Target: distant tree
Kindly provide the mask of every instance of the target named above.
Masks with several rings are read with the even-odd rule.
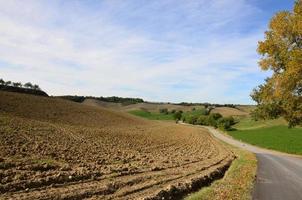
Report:
[[[196,123],[197,125],[197,118],[198,120],[197,116],[195,116],[189,115],[191,116],[187,116],[185,119],[185,122],[191,124],[195,125]]]
[[[201,115],[203,116],[199,116],[197,120],[197,124],[202,125],[208,125],[208,117],[206,116]]]
[[[35,84],[34,86],[33,84],[33,89],[36,90],[41,90],[39,86]]]
[[[159,112],[163,114],[168,114],[169,113],[167,108],[162,108],[158,110],[160,111]]]
[[[173,114],[174,119],[178,121],[179,120],[182,118],[182,112],[178,111]]]
[[[5,83],[6,82],[2,79],[0,79],[0,85],[4,85]]]
[[[302,43],[302,0],[296,0],[293,11],[286,11],[278,12],[271,20],[269,26],[269,30],[265,32],[265,40],[259,42],[258,49],[258,53],[263,56],[259,63],[260,67],[264,70],[269,70],[273,72],[272,76],[266,79],[264,84],[255,89],[251,95],[254,101],[256,101],[258,105],[253,114],[253,116],[264,119],[269,118],[275,118],[282,116],[288,121],[290,127],[302,124]]]
[[[29,82],[28,82],[24,84],[24,87],[32,89],[33,88],[33,84]]]
[[[212,113],[208,116],[216,120],[219,120],[217,119],[222,118],[222,115],[220,113]]]
[[[222,116],[220,113],[211,113],[208,117],[208,125],[215,127],[217,127],[217,120],[223,117]]]
[[[14,87],[21,87],[23,85],[19,82],[14,82],[12,83]]]
[[[6,81],[5,84],[7,86],[9,86],[13,83],[10,81]]]

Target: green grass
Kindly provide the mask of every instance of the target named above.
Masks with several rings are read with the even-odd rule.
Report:
[[[195,110],[184,112],[183,115],[184,117],[191,116],[197,116],[198,117],[205,114],[205,109],[204,108],[200,108]]]
[[[251,192],[253,188],[254,179],[256,174],[257,165],[257,161],[255,155],[249,152],[241,150],[237,148],[232,148],[237,156],[237,158],[232,163],[229,169],[226,173],[223,179],[218,180],[214,182],[211,186],[204,188],[197,192],[184,199],[187,200],[217,200],[226,199],[247,200],[251,199]]]
[[[269,127],[279,125],[286,125],[286,121],[285,120],[281,118],[272,120],[263,120],[255,121],[250,117],[243,117],[238,119],[239,121],[237,124],[233,126],[233,128],[241,130],[253,129],[260,128]]]
[[[174,115],[170,113],[168,114],[151,112],[146,111],[142,110],[132,110],[134,111],[129,111],[129,113],[137,116],[152,120],[174,120],[173,116]]]
[[[262,128],[258,128],[242,130],[229,131],[228,134],[237,139],[255,145],[265,148],[271,149],[288,153],[297,154],[302,154],[302,128],[293,128],[289,129],[286,125],[278,125],[276,126],[271,126]]]

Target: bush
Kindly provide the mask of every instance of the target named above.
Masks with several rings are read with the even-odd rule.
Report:
[[[186,117],[185,118],[185,122],[191,124],[195,125],[196,123],[197,125],[197,118],[198,120],[197,116],[193,116],[191,115]]]
[[[182,118],[182,112],[178,111],[173,114],[174,119],[178,121],[179,120]]]
[[[200,108],[201,115],[209,115],[210,113],[208,109],[202,108],[201,110]]]
[[[197,120],[197,124],[200,125],[208,125],[208,117],[206,116],[200,116]]]
[[[222,117],[224,118],[219,118],[217,121],[217,125],[220,129],[224,130],[228,130],[232,127],[231,126],[235,124],[235,121],[233,117]]]
[[[215,120],[219,120],[217,119],[224,117],[219,113],[211,113],[209,116],[209,118],[213,118]]]
[[[163,108],[158,110],[160,111],[158,112],[165,114],[169,114],[168,109],[167,108]]]

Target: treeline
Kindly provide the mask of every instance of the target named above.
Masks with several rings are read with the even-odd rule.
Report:
[[[20,82],[5,81],[2,79],[0,79],[0,90],[4,91],[13,92],[23,93],[35,95],[44,96],[48,96],[48,94],[46,92],[42,91],[40,87],[38,85],[28,82],[24,84],[23,84]]]
[[[219,113],[211,113],[207,115],[202,115],[198,116],[190,115],[182,118],[183,122],[195,125],[199,125],[210,126],[224,130],[230,130],[235,123],[236,123],[234,118],[232,116],[228,117],[224,117]]]
[[[127,105],[139,103],[143,103],[144,101],[143,99],[139,98],[131,98],[125,97],[127,98],[114,96],[110,97],[104,97],[84,96],[79,96],[73,95],[75,96],[69,95],[65,96],[60,96],[58,97],[80,103],[82,102],[86,99],[93,99],[102,101],[107,102],[118,103],[122,103],[123,105]]]
[[[38,86],[40,85],[34,84],[30,83],[32,82],[28,82],[24,84],[23,84],[20,82],[18,82],[6,81],[1,78],[0,81],[0,85],[7,86],[17,87],[20,88],[24,88],[36,90],[40,90],[42,89]]]
[[[232,116],[228,117],[224,117],[219,113],[211,113],[212,107],[208,107],[206,108],[202,108],[198,109],[192,108],[192,110],[190,111],[184,112],[181,110],[174,110],[174,109],[170,111],[166,108],[163,108],[159,109],[159,113],[169,115],[167,114],[172,114],[177,123],[180,121],[194,125],[199,125],[210,126],[224,130],[230,130],[232,127],[236,122],[234,118]]]
[[[180,102],[182,103],[173,104],[175,105],[190,106],[204,106],[205,108],[210,107],[225,107],[236,108],[237,105],[235,104],[219,104],[203,103],[196,103]]]

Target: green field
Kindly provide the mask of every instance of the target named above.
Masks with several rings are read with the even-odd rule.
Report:
[[[204,108],[198,108],[198,109],[190,111],[185,112],[183,113],[183,117],[194,116],[198,117],[202,115],[205,115],[206,111]]]
[[[236,124],[232,127],[239,130],[246,130],[258,128],[262,128],[281,125],[286,125],[286,121],[282,118],[271,120],[262,120],[256,121],[251,118],[251,117],[242,117],[238,119],[239,123]]]
[[[237,139],[255,145],[266,148],[293,154],[302,154],[302,128],[293,128],[289,129],[286,125],[273,125],[265,127],[241,130],[229,131],[228,134]]]
[[[166,114],[157,112],[150,112],[142,110],[132,110],[134,111],[129,111],[129,113],[140,117],[146,118],[152,120],[174,120],[173,115],[174,114],[168,113],[170,114]]]

